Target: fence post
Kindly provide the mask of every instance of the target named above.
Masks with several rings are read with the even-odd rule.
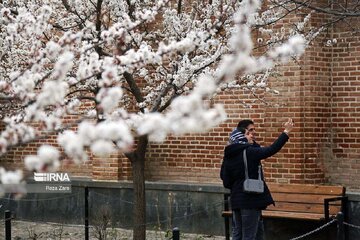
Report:
[[[11,212],[10,210],[6,210],[5,213],[5,234],[6,240],[11,240]]]
[[[85,190],[85,200],[84,198],[85,202],[85,218],[84,216],[85,222],[85,240],[89,240],[89,220],[88,203],[88,199],[89,191],[88,193],[88,188],[86,185]]]
[[[180,240],[180,233],[179,228],[175,227],[174,229],[173,227],[173,232],[172,237],[173,235],[172,239],[175,240]]]
[[[341,212],[339,212],[336,217],[337,219],[337,240],[344,240],[344,214]]]
[[[225,229],[225,238],[226,240],[230,240],[230,221],[229,217],[225,216],[224,215]],[[224,197],[224,210],[227,211],[229,210],[229,194],[226,194],[225,192]]]

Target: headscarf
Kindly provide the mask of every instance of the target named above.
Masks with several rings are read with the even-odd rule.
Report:
[[[234,129],[230,135],[229,140],[229,144],[237,144],[235,143],[243,144],[247,144],[248,142],[248,141],[244,134],[239,131],[238,129]]]

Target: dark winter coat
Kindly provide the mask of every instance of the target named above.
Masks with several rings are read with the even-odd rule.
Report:
[[[231,144],[226,147],[224,153],[224,158],[221,171],[221,179],[223,179],[224,186],[230,188],[231,192],[231,203],[232,209],[264,209],[269,205],[274,204],[274,202],[267,185],[264,186],[264,192],[260,194],[254,193],[245,193],[243,190],[243,183],[245,179],[245,174],[243,158],[243,151],[246,147],[248,164],[248,173],[250,179],[258,179],[258,167],[262,160],[272,156],[278,152],[285,144],[289,140],[288,134],[282,133],[274,143],[267,147],[260,147],[259,145],[243,144]],[[263,175],[262,178],[264,180]]]

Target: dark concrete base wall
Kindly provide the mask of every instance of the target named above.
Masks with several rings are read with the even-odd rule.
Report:
[[[360,193],[348,193],[349,200],[348,211],[348,222],[353,225],[358,226],[357,228],[353,227],[348,227],[349,231],[349,239],[352,240],[359,240],[360,238]]]
[[[24,220],[38,222],[52,222],[68,224],[83,224],[85,211],[84,206],[85,198],[83,193],[86,186],[89,190],[89,205],[90,225],[101,225],[104,219],[109,219],[111,227],[132,228],[133,195],[132,184],[128,182],[94,182],[87,180],[72,181],[72,194],[29,194],[18,200],[8,199],[9,195],[5,195],[0,201],[0,215],[4,216],[4,210],[11,210],[14,214],[16,220]],[[224,221],[220,214],[223,208],[223,194],[226,190],[222,186],[214,185],[162,183],[148,182],[146,186],[147,218],[147,228],[154,230],[168,230],[178,226],[182,232],[224,236]],[[317,228],[324,223],[283,219],[265,219],[266,239],[271,240],[291,239]],[[349,212],[349,223],[360,226],[360,195],[350,193]],[[318,240],[323,239],[336,239],[336,223],[306,239]],[[350,240],[360,239],[360,230],[350,228]]]
[[[85,211],[84,207],[85,199],[84,190],[87,186],[89,190],[89,218],[90,225],[97,225],[101,224],[104,218],[109,218],[112,227],[119,227],[131,229],[133,226],[132,214],[133,210],[133,191],[131,182],[99,182],[72,180],[72,194],[28,194],[24,197],[16,201],[7,195],[0,199],[0,214],[4,215],[4,210],[11,210],[14,214],[16,220],[25,220],[43,222],[52,222],[76,224],[83,224]],[[213,235],[222,235],[224,232],[223,219],[220,214],[223,208],[223,192],[226,190],[219,186],[207,185],[199,185],[168,183],[146,183],[146,198],[147,206],[146,210],[147,222],[147,228],[151,230],[168,230],[178,226],[182,232],[197,233],[203,233]]]

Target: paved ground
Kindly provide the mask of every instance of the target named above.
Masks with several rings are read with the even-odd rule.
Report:
[[[68,225],[63,225],[47,223],[48,224],[40,223],[34,223],[22,221],[12,221],[12,240],[17,240],[80,240],[84,239],[84,226]],[[93,240],[132,240],[132,231],[118,228],[114,229],[108,228],[107,231],[107,238],[100,238],[98,233],[96,235],[96,229],[91,227],[90,232],[90,239]],[[208,236],[197,234],[186,234],[180,233],[180,240],[224,240],[224,237],[216,236]],[[162,232],[158,231],[147,231],[147,240],[166,240],[171,239],[171,233]],[[3,221],[0,225],[0,239],[5,239],[4,226]]]

